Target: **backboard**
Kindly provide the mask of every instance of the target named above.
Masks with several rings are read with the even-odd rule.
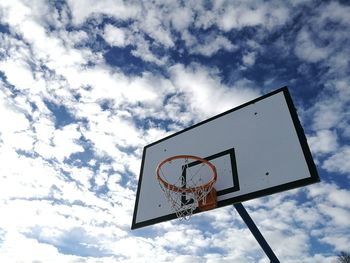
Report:
[[[217,169],[217,180],[215,186],[217,193],[217,208],[228,205],[318,182],[319,178],[302,128],[287,87],[284,87],[275,91],[178,132],[144,147],[132,224],[131,228],[134,229],[177,218],[172,210],[156,178],[155,173],[158,164],[163,160],[172,156],[184,154],[198,156],[211,162]],[[200,213],[200,210],[193,213]]]

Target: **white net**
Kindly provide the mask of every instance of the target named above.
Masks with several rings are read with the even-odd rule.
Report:
[[[172,209],[176,214],[177,217],[186,220],[190,218],[200,203],[206,205],[206,198],[214,186],[217,177],[213,178],[215,171],[205,162],[200,161],[200,158],[197,158],[188,156],[186,157],[180,157],[164,162],[158,169],[158,175],[161,179],[159,182],[161,188]]]

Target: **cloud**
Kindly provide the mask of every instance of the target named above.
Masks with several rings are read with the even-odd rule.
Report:
[[[320,93],[313,106],[307,111],[312,117],[312,127],[315,131],[315,134],[308,137],[308,141],[313,152],[321,155],[328,154],[325,159],[322,160],[321,167],[330,172],[336,172],[344,174],[348,174],[346,169],[347,165],[347,143],[343,142],[343,138],[348,138],[349,118],[347,114],[348,108],[347,102],[349,97],[348,92],[344,88],[349,82],[347,78],[340,78],[336,80],[331,79],[326,81],[325,87],[324,91]]]
[[[297,36],[295,52],[298,57],[308,62],[314,62],[312,63],[318,62],[322,60],[324,60],[329,56],[330,52],[329,48],[325,47],[319,46],[314,42],[314,37],[311,36],[310,32],[309,32],[305,30],[301,30]]]
[[[347,243],[350,241],[341,234],[334,234],[336,235],[328,236],[327,236],[321,239],[321,241],[322,241],[329,244],[334,244],[335,246],[338,251],[347,251],[348,249]]]
[[[20,234],[16,233],[9,233],[5,235],[5,239],[3,244],[0,250],[0,257],[1,261],[6,262],[16,261],[19,262],[25,262],[30,258],[33,260],[57,262],[68,260],[71,260],[71,262],[78,262],[79,258],[72,256],[63,256],[58,252],[57,248],[51,245],[47,244],[40,243],[35,239],[28,239],[24,236]],[[22,247],[21,253],[18,253],[18,247]]]
[[[69,158],[73,153],[82,152],[85,150],[83,148],[78,142],[82,134],[77,130],[78,126],[74,124],[65,126],[63,129],[58,129],[54,131],[50,139],[49,139],[52,143],[48,144],[39,140],[36,144],[35,142],[34,150],[43,157],[47,159],[57,158],[61,163],[65,158]]]
[[[172,25],[178,32],[182,32],[182,31],[187,29],[190,26],[194,19],[193,14],[193,12],[191,8],[180,7],[178,8],[173,9],[170,15],[171,17],[171,21]]]
[[[220,83],[218,72],[214,69],[211,70],[194,64],[188,67],[184,67],[181,65],[175,65],[170,69],[172,82],[173,82],[175,87],[181,89],[186,96],[189,104],[186,107],[194,113],[199,114],[206,117],[214,115],[234,107],[250,99],[254,98],[257,94],[254,90],[254,86],[247,90],[251,83],[243,81],[241,83],[236,83],[236,85],[230,89],[226,86]],[[247,89],[241,89],[243,85]],[[215,101],[221,103],[212,103]]]
[[[317,223],[318,227],[312,230],[312,235],[315,236],[323,242],[334,247],[338,251],[342,251],[344,248],[344,244],[348,243],[348,237],[341,234],[348,229],[349,225],[347,218],[349,213],[349,206],[346,201],[350,193],[347,189],[339,189],[339,187],[333,184],[322,183],[309,188],[308,195],[314,200],[316,204],[317,210],[322,219],[322,220]],[[322,223],[324,224],[323,227],[320,227]]]
[[[0,65],[0,69],[4,72],[5,72],[8,82],[17,87],[18,89],[25,90],[35,86],[37,84],[35,80],[29,65],[25,61],[21,61],[10,60],[6,61],[2,61]],[[20,77],[22,78],[18,78],[18,75],[22,76]]]
[[[272,2],[268,3],[255,2],[247,1],[249,2],[242,1],[244,2],[239,2],[233,5],[226,6],[224,13],[220,16],[218,23],[219,26],[222,30],[227,31],[238,28],[239,29],[244,27],[263,26],[267,27],[269,29],[279,26],[285,23],[288,15],[288,10],[285,6],[276,4]]]
[[[127,42],[126,40],[126,36],[125,32],[121,29],[117,27],[115,27],[111,25],[106,25],[104,29],[104,37],[107,42],[112,46],[122,47],[126,46]]]
[[[340,74],[335,72],[347,68],[346,64],[349,60],[348,50],[348,46],[343,44],[347,37],[344,34],[349,26],[348,22],[345,18],[346,14],[349,10],[348,6],[340,4],[336,2],[331,3],[326,3],[317,7],[311,12],[315,15],[312,15],[308,18],[306,23],[299,32],[296,39],[295,54],[301,59],[311,63],[320,62],[325,66],[330,67],[329,71]]]
[[[82,1],[68,0],[67,3],[72,13],[72,21],[75,25],[79,25],[85,22],[89,18],[103,14],[108,15],[117,19],[127,19],[132,18],[136,16],[140,10],[136,5],[130,3],[126,4],[122,1],[115,2],[110,0],[106,0],[100,1],[96,4],[93,0],[86,2],[87,1]]]
[[[350,215],[350,214],[349,210],[342,208],[338,207],[334,207],[327,205],[322,205],[322,204],[318,206],[323,214],[331,219],[331,221],[330,223],[336,226],[341,227],[345,227],[343,228],[349,227],[350,224],[347,219]]]
[[[207,37],[202,45],[198,45],[198,44],[193,47],[190,52],[196,54],[200,54],[208,57],[213,55],[217,53],[217,52],[221,50],[228,51],[232,52],[233,51],[238,47],[233,44],[232,44],[230,40],[229,41],[226,37],[220,36],[216,37]]]
[[[171,36],[169,28],[165,26],[162,20],[163,16],[163,14],[159,12],[155,9],[155,6],[148,6],[151,7],[147,9],[147,14],[144,18],[142,22],[140,21],[139,20],[140,24],[139,27],[152,38],[166,47],[173,47],[174,43]]]
[[[14,150],[8,149],[8,145],[1,147],[0,155],[0,159],[3,164],[0,169],[1,173],[1,198],[4,200],[14,197],[29,198],[34,196],[41,197],[48,195],[50,190],[51,185],[57,182],[54,178],[51,178],[52,174],[55,174],[55,170],[46,163],[38,159],[33,159],[18,155]],[[9,142],[5,141],[6,145]]]
[[[350,147],[348,146],[344,146],[336,153],[324,161],[322,168],[326,169],[328,171],[333,172],[337,172],[343,174],[347,174],[348,176],[350,169]]]
[[[9,135],[12,133],[21,132],[27,130],[29,127],[30,123],[26,116],[24,111],[19,107],[15,104],[17,104],[15,100],[11,100],[6,93],[1,90],[0,91],[0,112],[1,110],[0,121],[7,124],[2,128],[2,132],[7,134]]]
[[[337,150],[339,146],[338,143],[338,137],[336,133],[336,132],[328,130],[319,130],[315,136],[309,136],[308,139],[308,143],[309,143],[313,153],[318,154],[319,154],[331,153]]]
[[[315,115],[313,120],[315,129],[328,129],[332,127],[336,127],[337,125],[341,120],[344,115],[343,110],[342,104],[340,103],[335,103],[335,101],[339,98],[335,97],[329,97],[320,101],[319,103],[315,104],[314,109],[316,110]]]
[[[256,54],[255,52],[250,52],[248,53],[244,55],[243,54],[242,60],[244,65],[250,67],[248,66],[253,66],[255,64]]]

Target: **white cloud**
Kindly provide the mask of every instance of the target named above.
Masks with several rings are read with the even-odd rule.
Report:
[[[131,41],[131,42],[135,44],[137,46],[131,52],[131,54],[147,62],[154,63],[158,65],[163,66],[166,64],[167,60],[168,59],[166,55],[162,57],[163,56],[159,57],[156,53],[155,55],[151,50],[151,45],[150,41],[145,39],[144,36],[141,36],[136,34]]]
[[[106,25],[104,29],[104,35],[103,35],[106,41],[112,46],[122,47],[126,46],[127,43],[125,31],[117,27],[110,25]]]
[[[331,220],[329,223],[333,224],[335,226],[339,227],[348,228],[350,225],[350,223],[348,219],[350,216],[350,211],[347,209],[346,209],[339,207],[334,207],[330,205],[319,204],[319,208],[321,212],[322,213],[326,216],[332,219]]]
[[[30,127],[30,123],[26,116],[28,113],[28,109],[24,107],[24,110],[21,106],[26,103],[18,100],[12,100],[0,89],[0,122],[4,124],[0,129],[0,142],[2,141],[6,143],[6,147],[10,147],[14,149],[26,150],[29,151],[32,149],[34,141],[33,134],[29,129]],[[19,103],[16,102],[19,101]]]
[[[11,23],[9,24],[21,23],[25,20],[29,18],[34,21],[41,24],[43,27],[48,26],[59,27],[61,26],[60,15],[56,9],[51,6],[44,0],[38,0],[34,2],[25,1],[17,0],[12,1],[8,1],[1,3],[6,10],[4,18],[7,21]]]
[[[32,261],[41,262],[51,262],[56,263],[65,261],[76,262],[82,262],[79,257],[71,256],[67,255],[67,256],[60,254],[56,247],[48,244],[40,243],[35,239],[26,238],[24,235],[16,233],[10,232],[5,235],[3,243],[0,249],[0,260],[3,262],[28,262],[28,258]],[[21,247],[21,253],[18,253],[18,248]]]
[[[322,168],[323,168],[331,172],[336,172],[344,174],[349,174],[350,168],[350,147],[348,146],[343,146],[338,152],[334,154],[326,160],[324,162],[322,166]]]
[[[346,197],[345,196],[350,193],[346,190],[344,190],[340,189],[337,185],[323,182],[321,182],[321,183],[313,185],[307,188],[307,194],[318,203],[323,203],[326,201],[335,205],[344,207],[345,204],[344,201],[340,201],[340,196]],[[338,195],[340,195],[338,198],[334,197]]]
[[[324,243],[326,243],[334,245],[337,251],[341,252],[342,251],[347,251],[348,249],[349,238],[346,237],[341,234],[331,234],[328,236],[326,236],[321,239]]]
[[[8,81],[13,85],[22,90],[23,90],[35,87],[36,85],[33,74],[28,64],[27,64],[22,61],[8,60],[9,61],[4,61],[0,62],[0,70],[4,72]],[[21,78],[17,78],[20,74]]]
[[[316,238],[338,249],[338,245],[340,242],[340,238],[348,240],[347,235],[340,235],[339,233],[347,232],[348,224],[347,220],[349,211],[348,210],[347,197],[350,193],[347,189],[340,189],[334,184],[321,183],[302,188],[255,200],[250,201],[249,204],[254,204],[254,211],[248,210],[264,235],[269,240],[269,232],[272,236],[270,244],[278,256],[286,262],[297,262],[302,258],[308,259],[305,262],[314,262],[306,256],[308,253],[308,245],[311,245],[311,238]],[[305,191],[308,196],[308,199],[298,204],[296,197]],[[285,250],[285,247],[295,246],[295,251],[301,254],[291,254],[289,250]],[[288,240],[288,245],[282,245],[280,240]],[[321,257],[322,261],[328,262],[326,257]],[[293,228],[289,227],[293,225]]]
[[[78,25],[84,23],[89,17],[93,17],[100,14],[104,14],[108,15],[117,19],[126,19],[135,17],[138,13],[140,11],[137,5],[130,3],[127,4],[122,1],[103,0],[103,1],[96,2],[92,0],[86,1],[68,0],[67,2],[72,12],[73,20],[74,24]]]
[[[346,102],[350,96],[350,92],[349,88],[350,80],[349,78],[339,78],[329,83],[330,88],[336,90],[336,92],[340,95],[339,98],[342,101]]]
[[[213,55],[217,53],[217,52],[221,50],[228,51],[232,51],[236,49],[238,47],[233,44],[232,44],[230,40],[225,37],[221,36],[217,36],[219,37],[207,37],[204,42],[203,44],[196,45],[192,48],[190,50],[191,53],[200,54],[208,57]]]
[[[121,256],[124,261],[129,262],[144,262],[148,260],[153,261],[155,258],[161,262],[167,262],[172,261],[174,255],[171,251],[167,252],[164,248],[153,245],[152,239],[147,238],[135,237],[128,237],[123,239],[117,240],[113,246],[113,252],[116,254]]]
[[[339,146],[338,143],[338,137],[335,131],[325,130],[318,130],[315,136],[309,136],[308,138],[308,142],[313,153],[318,154],[320,154],[331,153],[337,150]]]
[[[8,211],[2,217],[0,225],[8,227],[8,224],[16,226],[16,222],[25,222],[22,220],[27,220],[25,224],[30,225],[38,219],[29,220],[27,212],[31,213],[34,211],[31,205],[20,203],[14,203],[10,200],[19,198],[20,199],[33,199],[50,198],[52,187],[55,186],[60,188],[64,183],[58,171],[46,162],[38,158],[32,158],[20,156],[15,152],[2,147],[0,153],[0,160],[3,165],[0,169],[0,189],[1,187],[0,195],[2,203],[2,207],[3,211]],[[25,213],[19,217],[11,212],[18,213]],[[70,192],[66,192],[67,195]]]
[[[157,11],[154,6],[148,6],[147,10],[146,15],[143,19],[139,21],[139,27],[142,29],[153,38],[158,42],[165,46],[166,47],[172,47],[174,44],[170,31],[165,25],[164,27],[163,18],[163,14]]]
[[[311,232],[311,234],[319,239],[323,242],[334,247],[338,251],[344,250],[344,244],[350,243],[348,235],[343,235],[349,227],[349,223],[347,219],[349,216],[349,205],[347,201],[349,197],[350,193],[348,189],[341,189],[334,184],[323,183],[322,183],[308,187],[308,191],[307,194],[314,200],[317,211],[321,217],[321,220],[316,222],[316,227]]]
[[[314,38],[311,35],[307,30],[303,30],[298,33],[296,41],[295,53],[299,58],[304,60],[308,62],[318,62],[324,60],[329,56],[330,52],[329,48],[325,47],[318,46],[316,42],[315,44]]]
[[[228,253],[227,257],[230,258],[230,257],[235,258],[240,258],[242,254],[246,255],[252,260],[253,255],[258,252],[260,248],[258,244],[254,238],[251,234],[248,229],[243,229],[231,228],[229,227],[224,230],[220,232],[213,234],[211,243],[214,243],[216,247],[223,249]],[[236,249],[232,249],[233,246]]]
[[[89,189],[91,186],[90,180],[94,177],[94,173],[90,168],[84,167],[79,168],[77,167],[67,166],[61,169],[63,170],[63,171],[68,173],[72,179],[80,184],[85,189]]]
[[[338,97],[331,97],[329,98],[324,98],[314,105],[313,109],[315,112],[313,118],[313,125],[314,129],[318,130],[321,129],[329,129],[333,127],[336,127],[341,120],[344,115],[343,108],[343,104],[339,101]]]
[[[23,112],[20,111],[22,110],[14,105],[16,104],[10,101],[9,101],[7,96],[0,90],[0,122],[6,124],[1,127],[1,131],[4,132],[8,133],[19,132],[23,131],[29,128],[29,124],[30,124],[28,120]]]
[[[257,9],[255,10],[244,7],[239,8],[241,7],[235,8],[236,7],[232,7],[227,10],[226,11],[221,18],[219,24],[223,30],[228,31],[232,29],[233,28],[238,28],[247,26],[251,26],[258,25],[262,23],[264,14],[262,9]],[[252,19],[247,19],[249,17]]]
[[[285,233],[276,231],[271,232],[271,246],[279,247],[275,249],[275,253],[282,259],[284,258],[299,259],[304,257],[307,252],[309,248],[309,244],[310,240],[309,235],[305,231],[301,229],[296,230]]]
[[[346,174],[346,168],[342,168],[341,166],[347,167],[346,152],[346,146],[343,141],[344,138],[349,138],[350,131],[348,111],[348,101],[350,97],[348,90],[349,81],[347,77],[341,77],[339,78],[326,80],[324,91],[318,96],[313,106],[308,110],[312,117],[312,128],[316,131],[316,135],[309,137],[309,142],[312,150],[316,153],[332,153],[334,156],[328,156],[322,165],[323,168],[329,171],[344,173]]]
[[[79,145],[78,140],[81,136],[81,133],[77,131],[78,126],[75,124],[65,126],[61,129],[54,130],[53,124],[48,126],[42,123],[35,126],[37,135],[39,140],[35,143],[34,150],[39,154],[45,158],[50,159],[56,159],[62,162],[65,158],[69,158],[70,155],[77,152],[84,152],[83,146]]]
[[[143,103],[157,103],[159,92],[163,92],[164,85],[161,85],[165,82],[161,80],[157,90],[153,84],[154,78],[151,74],[146,74],[142,77],[128,77],[118,72],[115,72],[108,68],[100,67],[96,66],[95,68],[83,70],[74,69],[74,71],[66,72],[65,76],[72,87],[76,88],[82,97],[81,100],[86,103],[79,104],[78,107],[95,107],[90,104],[106,99],[112,101],[115,107],[127,102],[132,104]],[[90,90],[78,89],[83,86],[88,86]],[[79,111],[78,114],[83,113]]]
[[[319,10],[319,12],[320,16],[316,18],[326,23],[329,18],[332,21],[336,21],[346,25],[350,25],[350,23],[347,15],[350,10],[350,6],[343,5],[337,2],[331,2],[324,5],[323,4]]]
[[[242,60],[244,65],[248,67],[253,66],[255,64],[256,54],[255,52],[250,52],[248,53],[243,55]]]
[[[306,229],[312,229],[316,227],[324,221],[323,216],[319,211],[318,209],[314,207],[304,206],[299,206],[295,208],[294,216],[295,220],[296,220],[302,224]]]
[[[176,65],[170,68],[171,76],[174,86],[181,90],[186,96],[188,103],[187,108],[191,110],[192,113],[197,114],[202,118],[217,114],[224,111],[239,105],[258,95],[251,86],[249,82],[245,82],[243,81],[230,88],[221,84],[216,70],[210,70],[207,68],[202,67],[198,65],[192,65],[186,68],[181,65]]]
[[[328,72],[339,76],[343,75],[343,70],[346,69],[350,58],[348,45],[343,44],[347,37],[346,32],[348,31],[349,25],[348,19],[346,19],[348,13],[350,9],[348,6],[335,2],[321,4],[313,11],[314,15],[310,16],[305,24],[298,34],[296,40],[295,54],[301,59],[312,63],[319,62],[323,63],[321,65],[328,68]]]
[[[162,246],[166,247],[172,244],[172,248],[181,250],[188,253],[196,253],[192,250],[198,250],[204,247],[209,246],[210,242],[210,239],[204,237],[202,232],[198,230],[186,229],[177,229],[173,231],[168,231],[161,238],[157,238],[156,243]]]
[[[179,7],[181,8],[175,8],[171,13],[171,21],[173,26],[176,30],[180,32],[187,29],[193,21],[193,14],[191,9],[182,7],[184,8]]]
[[[29,7],[24,4],[20,1],[8,1],[0,3],[3,10],[7,11],[2,13],[5,15],[2,17],[2,22],[7,22],[10,24],[16,24],[23,21],[25,17],[29,15],[31,11]]]
[[[278,4],[271,2],[265,3],[250,1],[242,1],[235,4],[231,6],[225,6],[225,11],[220,17],[218,23],[219,27],[224,30],[228,31],[232,29],[237,28],[256,26],[264,26],[268,29],[272,29],[283,24],[287,21],[287,17],[289,12],[286,6]]]
[[[312,116],[312,127],[316,132],[316,134],[308,137],[311,149],[315,154],[333,154],[327,157],[321,164],[322,168],[330,172],[335,172],[347,174],[349,161],[347,157],[348,153],[348,146],[344,145],[343,138],[347,138],[349,133],[349,118],[347,112],[347,102],[349,98],[349,95],[347,87],[349,82],[347,78],[341,77],[335,80],[332,78],[326,81],[324,91],[317,97],[316,101],[309,111]]]

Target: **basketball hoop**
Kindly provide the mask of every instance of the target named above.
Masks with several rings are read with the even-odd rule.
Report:
[[[160,162],[156,169],[156,177],[159,182],[160,186],[164,193],[166,198],[170,204],[176,215],[179,218],[189,219],[197,207],[202,211],[210,210],[217,206],[216,193],[214,186],[217,180],[217,172],[215,166],[205,159],[196,156],[188,155],[176,155],[168,158]]]

